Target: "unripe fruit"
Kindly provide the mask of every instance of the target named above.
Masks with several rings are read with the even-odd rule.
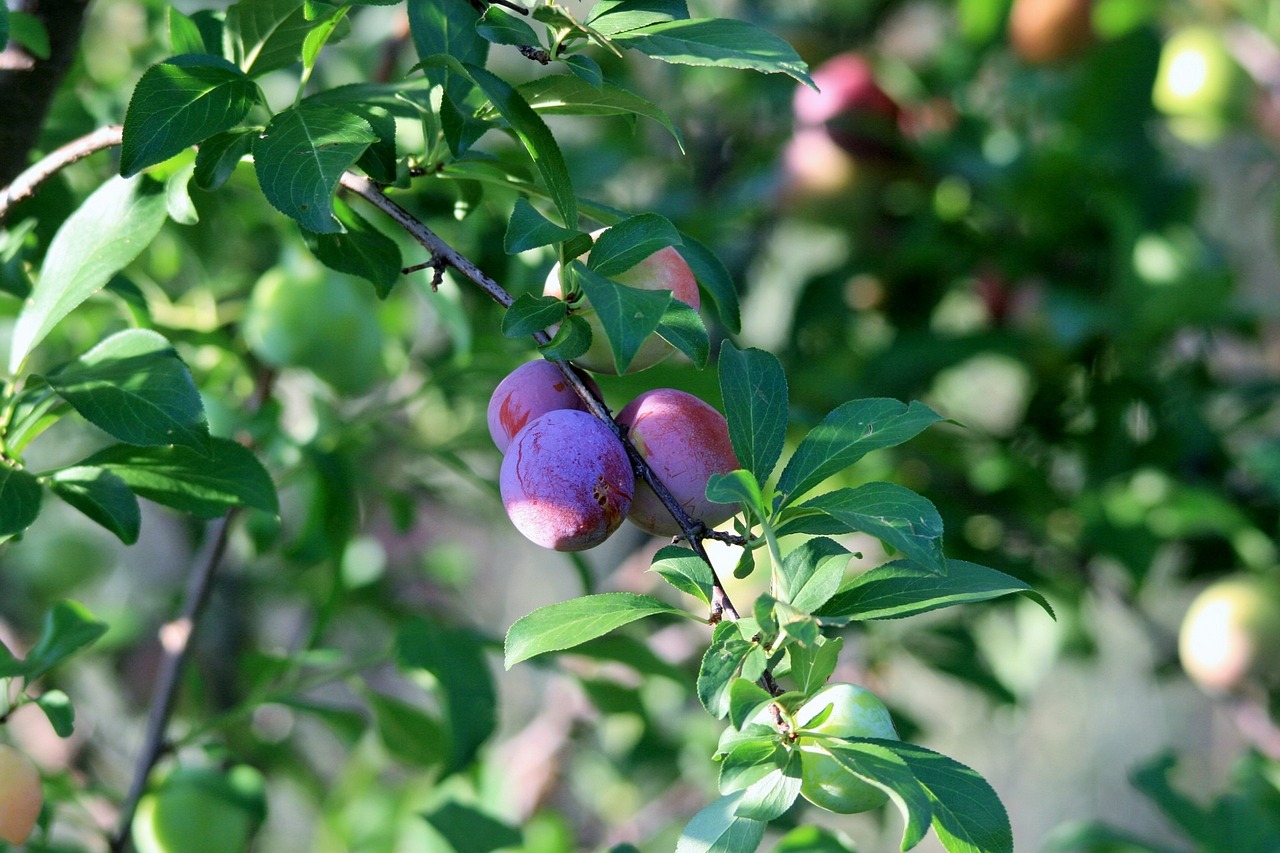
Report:
[[[1048,64],[1062,61],[1076,55],[1089,45],[1093,38],[1092,11],[1092,0],[1016,0],[1009,17],[1009,38],[1014,50],[1022,60],[1030,64]]]
[[[207,767],[180,767],[167,774],[158,787],[140,800],[132,825],[132,835],[138,853],[241,853],[248,848],[252,835],[265,816],[264,780],[259,772],[247,766],[239,766],[226,773]]]
[[[1185,140],[1198,143],[1211,141],[1221,134],[1231,122],[1241,117],[1248,100],[1248,79],[1227,50],[1218,34],[1208,27],[1189,27],[1175,33],[1163,46],[1153,92],[1154,105],[1169,118],[1170,129]]]
[[[357,283],[328,273],[317,264],[301,262],[290,267],[278,267],[266,272],[254,286],[242,325],[249,348],[266,363],[278,367],[292,366],[308,369],[340,393],[356,395],[368,392],[383,376],[382,354],[383,336],[376,317],[371,294],[364,294]]]
[[[1190,678],[1207,691],[1214,693],[1230,692],[1244,686],[1251,678],[1272,686],[1280,682],[1280,585],[1253,576],[1238,575],[1213,583],[1196,597],[1184,617],[1179,634],[1179,653],[1182,665]]]
[[[696,310],[700,308],[700,297],[695,276],[687,263],[673,247],[664,247],[624,272],[610,276],[618,284],[643,290],[670,290],[674,298]],[[587,352],[575,359],[575,363],[587,370],[608,374],[618,373],[608,339],[596,311],[585,298],[572,309],[589,323],[592,334],[592,342]],[[668,357],[674,350],[673,346],[654,333],[640,347],[626,371],[630,373],[648,368]],[[549,273],[544,286],[544,295],[563,299],[563,291],[560,276],[561,267],[557,263]],[[605,229],[592,232],[592,238],[598,237]],[[580,257],[584,262],[589,253]]]
[[[811,728],[818,733],[840,737],[862,737],[897,740],[898,736],[887,708],[874,694],[862,687],[848,683],[833,683],[820,690],[795,713],[795,723],[800,728],[805,728],[828,707],[832,708],[826,719]],[[798,740],[801,755],[802,779],[801,794],[813,804],[833,812],[848,814],[865,811],[882,805],[888,798],[884,791],[852,775],[824,748],[822,739],[807,738],[802,734]]]
[[[491,396],[487,412],[487,422],[491,437],[500,451],[504,453],[514,437],[527,423],[548,412],[563,409],[587,411],[586,403],[575,392],[556,365],[543,359],[522,364],[506,376],[498,385]],[[589,388],[594,388],[594,381],[583,377]]]
[[[575,410],[555,410],[541,416],[527,424],[510,443],[500,471],[500,488],[503,504],[514,526],[533,543],[560,551],[580,551],[599,545],[618,528],[630,507],[635,489],[634,475],[622,444],[604,423],[590,414]]]
[[[16,845],[24,843],[34,828],[43,804],[43,795],[39,771],[27,756],[12,746],[0,743],[0,840]]]
[[[711,502],[706,497],[707,483],[712,474],[726,474],[741,467],[730,442],[726,420],[717,410],[692,394],[673,389],[656,389],[640,394],[618,413],[617,422],[628,429],[628,437],[655,473],[689,515],[711,526],[722,522],[734,513],[736,505]],[[671,536],[681,532],[679,526],[651,488],[640,481],[628,517],[636,526],[654,535]]]

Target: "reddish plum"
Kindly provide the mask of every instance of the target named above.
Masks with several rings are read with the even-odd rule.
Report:
[[[741,467],[733,451],[725,418],[713,407],[691,394],[673,389],[656,389],[641,394],[624,407],[618,416],[618,422],[628,429],[628,437],[675,499],[694,518],[713,526],[734,514],[735,505],[710,502],[704,497],[710,475],[728,473]],[[628,518],[637,526],[651,534],[666,536],[682,531],[652,489],[642,482],[638,485]]]
[[[562,409],[587,410],[586,404],[575,392],[556,365],[543,359],[522,364],[505,377],[494,390],[488,406],[487,421],[491,437],[500,451],[505,453],[512,439],[527,423],[548,412]],[[589,387],[594,387],[594,382],[584,378]]]
[[[500,472],[500,491],[510,520],[521,533],[536,544],[560,551],[580,551],[599,545],[618,528],[631,506],[635,487],[633,472],[622,444],[606,425],[587,412],[565,409],[548,412],[528,423],[511,441]]]

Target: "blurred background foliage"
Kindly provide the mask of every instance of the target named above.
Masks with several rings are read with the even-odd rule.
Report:
[[[842,676],[871,686],[893,707],[905,736],[940,749],[983,772],[1007,803],[1019,848],[1083,851],[1280,849],[1280,735],[1265,673],[1212,695],[1189,683],[1178,664],[1178,624],[1197,591],[1226,575],[1276,576],[1280,512],[1280,284],[1276,253],[1280,108],[1280,4],[1272,0],[1017,0],[831,0],[690,2],[721,14],[751,19],[788,38],[813,68],[853,51],[888,98],[806,119],[790,79],[596,56],[609,76],[660,104],[683,139],[646,120],[552,118],[581,195],[625,209],[658,211],[718,252],[741,286],[744,343],[773,350],[786,364],[797,430],[852,397],[920,398],[954,421],[852,470],[854,480],[894,479],[930,497],[946,520],[948,554],[1018,575],[1053,600],[1056,625],[1021,599],[858,628]],[[55,365],[140,317],[176,342],[196,376],[216,435],[252,437],[282,492],[282,517],[242,514],[183,695],[176,734],[187,761],[250,763],[266,774],[269,812],[255,850],[448,850],[451,826],[469,826],[494,843],[455,849],[581,850],[625,842],[661,851],[714,788],[715,723],[691,709],[691,678],[707,636],[682,625],[617,638],[498,677],[493,652],[513,618],[589,587],[654,591],[647,558],[660,544],[630,528],[577,562],[529,547],[503,519],[483,413],[491,388],[531,350],[499,334],[500,310],[449,278],[433,293],[429,270],[403,279],[386,299],[314,262],[294,227],[256,197],[251,169],[241,168],[220,192],[197,194],[198,225],[168,225],[144,256],[61,327],[40,356]],[[36,714],[15,714],[9,725],[61,791],[56,849],[97,849],[92,830],[126,782],[148,700],[159,627],[174,614],[204,526],[152,508],[130,549],[52,507],[21,540],[0,547],[0,639],[21,648],[54,600],[76,597],[112,626],[102,643],[54,679],[82,708],[78,735],[59,742]],[[164,2],[94,0],[79,57],[40,140],[44,151],[123,116],[132,86],[148,64],[167,56]],[[418,181],[403,202],[514,294],[539,288],[553,257],[501,250],[512,192],[445,173]],[[10,217],[0,278],[0,337],[7,338],[41,245],[112,164],[102,155],[66,171]],[[315,71],[319,86],[404,74],[414,61],[398,7],[361,7]],[[714,374],[675,363],[600,383],[614,409],[643,388],[676,386],[718,403]],[[870,852],[895,846],[897,815],[819,816],[796,807],[793,822],[820,820]],[[421,727],[435,725],[442,744],[470,744],[460,727],[490,713],[498,729],[473,762],[443,763]],[[48,452],[70,460],[102,440],[68,419]],[[287,69],[263,81],[272,104],[288,103],[297,76]],[[494,59],[515,80],[541,71],[512,50]],[[467,682],[466,666],[487,660],[495,678]],[[313,298],[291,299],[278,281],[305,282]],[[269,373],[271,394],[258,412],[247,404]],[[869,541],[851,571],[884,555]],[[405,263],[426,260],[402,241]],[[1173,48],[1201,53],[1176,64]]]

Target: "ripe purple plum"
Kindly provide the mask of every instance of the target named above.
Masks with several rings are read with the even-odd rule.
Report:
[[[43,795],[39,771],[28,757],[13,746],[0,743],[0,840],[15,845],[21,845],[27,840],[35,825],[43,804]]]
[[[734,513],[735,505],[711,502],[706,497],[706,486],[712,474],[726,474],[741,467],[731,445],[726,419],[717,410],[694,395],[678,390],[665,388],[648,391],[635,398],[620,411],[617,421],[628,430],[628,437],[655,473],[689,515],[709,525],[719,524]],[[677,523],[649,486],[639,482],[628,518],[637,526],[653,535],[670,536],[681,532]]]
[[[547,412],[564,409],[587,411],[585,402],[578,396],[555,364],[544,360],[536,360],[521,365],[506,376],[495,389],[490,399],[487,412],[488,427],[493,441],[500,451],[505,453],[512,439],[526,424]],[[589,388],[598,391],[593,380],[583,377]]]
[[[797,741],[801,754],[802,783],[801,794],[813,804],[833,812],[850,814],[875,808],[887,801],[887,793],[855,776],[830,754],[821,737],[804,736],[803,730],[839,738],[862,737],[895,740],[899,739],[888,710],[875,694],[859,685],[838,682],[827,685],[806,702],[795,714],[795,722],[802,731]],[[829,715],[815,725],[811,725],[829,705],[831,710]]]
[[[700,296],[695,276],[687,263],[673,247],[666,247],[646,257],[635,266],[611,277],[619,284],[643,290],[669,290],[675,298],[697,311],[700,307]],[[592,342],[588,351],[573,361],[586,370],[613,375],[617,370],[609,343],[597,313],[585,297],[573,310],[590,324],[592,335]],[[674,349],[667,341],[655,334],[642,344],[627,369],[628,374],[653,366],[671,355]],[[563,299],[560,265],[556,264],[549,273],[544,286],[544,295]],[[591,233],[593,238],[599,237],[605,228]],[[584,262],[590,253],[580,257]]]
[[[620,525],[631,506],[635,489],[634,475],[622,444],[606,425],[590,414],[579,410],[562,409],[549,412],[529,422],[512,440],[500,470],[500,488],[503,504],[514,526],[533,543],[559,551],[581,551],[597,546],[610,536]]]

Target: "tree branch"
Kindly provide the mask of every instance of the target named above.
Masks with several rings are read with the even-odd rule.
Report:
[[[52,152],[19,174],[6,186],[0,190],[0,223],[4,220],[13,205],[33,195],[40,184],[67,166],[102,150],[120,145],[122,138],[122,127],[117,124],[101,128],[87,135],[71,141]]]

